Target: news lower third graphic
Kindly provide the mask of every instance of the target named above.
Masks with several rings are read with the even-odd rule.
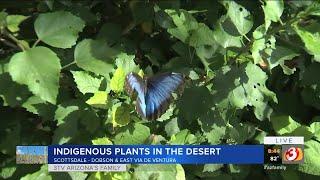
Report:
[[[91,172],[95,171],[114,172],[127,171],[127,164],[259,164],[263,165],[266,170],[286,170],[286,167],[291,164],[299,164],[304,162],[304,141],[303,137],[290,137],[270,136],[264,138],[264,144],[256,145],[61,145],[39,146],[16,146],[16,160],[17,164],[48,164],[48,171],[62,172],[75,171]]]
[[[275,136],[264,137],[264,145],[265,143],[264,150],[264,169],[273,170],[286,170],[286,166],[284,165],[293,164],[300,164],[304,163],[304,137],[292,136],[293,137]]]

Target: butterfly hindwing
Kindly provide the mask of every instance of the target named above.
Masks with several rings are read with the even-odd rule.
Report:
[[[169,107],[171,99],[172,99],[172,93],[181,87],[184,83],[184,78],[182,74],[176,73],[164,73],[150,78],[148,78],[146,83],[147,89],[145,98],[146,110],[146,118],[154,120],[161,116],[167,109]]]
[[[146,117],[146,107],[145,100],[146,90],[146,86],[145,82],[138,74],[134,73],[130,73],[126,76],[125,87],[125,88],[128,93],[128,94],[132,96],[135,92],[137,93],[136,108],[137,111],[141,116]]]

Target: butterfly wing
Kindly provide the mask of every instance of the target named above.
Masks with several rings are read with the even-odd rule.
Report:
[[[161,116],[167,109],[168,108],[170,104],[170,100],[172,99],[172,93],[181,87],[183,87],[184,82],[184,78],[182,74],[178,73],[164,73],[147,79],[147,89],[145,98],[146,106],[146,118],[149,119],[154,120]]]
[[[144,117],[146,117],[146,105],[145,100],[146,90],[146,86],[144,81],[138,74],[130,72],[126,77],[125,84],[125,88],[128,94],[132,96],[135,93],[137,93],[136,105],[136,109],[139,114]]]

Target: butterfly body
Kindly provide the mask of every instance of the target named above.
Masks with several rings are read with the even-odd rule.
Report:
[[[126,88],[127,92],[131,95],[135,92],[137,93],[136,105],[136,109],[139,114],[143,117],[150,120],[154,120],[161,116],[165,112],[169,106],[172,98],[172,93],[179,89],[182,89],[184,82],[184,78],[182,74],[178,73],[165,73],[157,75],[152,77],[142,78],[136,73],[129,73],[126,78]]]

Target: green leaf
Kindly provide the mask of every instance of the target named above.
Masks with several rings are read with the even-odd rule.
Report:
[[[48,171],[48,165],[42,165],[40,170],[35,172],[31,174],[27,174],[27,175],[21,178],[21,180],[51,180],[52,178]]]
[[[235,142],[239,144],[244,144],[245,141],[252,138],[255,133],[255,127],[249,124],[238,123],[240,124],[236,124],[233,126],[228,126],[227,131],[228,136]]]
[[[110,138],[104,137],[100,138],[97,138],[93,140],[92,139],[92,144],[95,145],[112,145],[112,142],[108,139]]]
[[[189,45],[194,47],[198,47],[204,45],[211,45],[216,43],[214,36],[214,32],[206,25],[202,23],[199,23],[197,29],[192,32],[189,39]]]
[[[107,104],[108,106],[108,96],[107,92],[103,91],[98,91],[94,93],[94,95],[87,100],[86,103],[94,107],[99,108],[106,109],[108,108]]]
[[[192,134],[190,133],[188,129],[185,129],[171,136],[170,143],[170,144],[177,145],[189,144],[193,144],[197,141],[196,137]]]
[[[78,38],[78,33],[82,31],[85,25],[84,21],[79,18],[80,17],[75,16],[69,12],[61,11],[56,12],[48,13],[39,15],[34,24],[35,30],[37,35],[40,40],[54,47],[63,48],[70,48],[75,45]]]
[[[45,47],[35,47],[22,52],[17,53],[11,58],[9,63],[8,70],[13,80],[21,84],[27,85],[30,91],[44,100],[54,104],[56,103],[56,99],[58,94],[59,84],[60,68],[61,70],[60,60],[54,52],[49,49]]]
[[[233,1],[228,1],[226,2],[228,11],[227,14],[230,18],[232,22],[236,27],[240,35],[244,35],[248,33],[251,29],[253,25],[252,17],[249,11],[248,11],[242,6]]]
[[[277,116],[271,117],[271,122],[274,129],[279,135],[281,135],[293,132],[296,129],[301,126],[298,122],[294,121],[290,116],[284,115],[280,115],[282,116]]]
[[[4,104],[5,106],[10,105],[8,106],[14,107],[22,105],[27,99],[30,95],[31,94],[26,86],[18,84],[15,82],[13,82],[9,74],[7,73],[3,73],[5,74],[0,74],[0,85],[1,83],[0,90],[0,98],[1,96],[4,101]]]
[[[97,78],[92,76],[88,73],[84,71],[71,71],[73,75],[75,81],[80,92],[84,94],[89,93],[94,93],[98,91],[101,83],[103,79],[104,78]]]
[[[298,170],[308,174],[317,175],[315,176],[320,176],[320,162],[319,164],[320,158],[319,156],[320,152],[320,143],[316,141],[312,140],[308,140],[310,141],[305,142],[304,147],[304,163],[298,165]]]
[[[169,165],[159,164],[153,164],[151,165],[139,165],[135,170],[134,174],[137,179],[154,179],[161,180],[176,179],[183,180],[185,179],[185,175],[184,170],[180,164],[174,165],[176,164]]]
[[[269,68],[270,70],[274,68],[279,65],[281,65],[282,68],[283,66],[283,72],[288,75],[293,74],[293,73],[295,70],[295,68],[293,69],[290,68],[285,65],[285,61],[290,60],[291,60],[295,57],[299,55],[290,49],[289,49],[285,47],[280,46],[276,46],[274,50],[272,52],[270,58],[267,59],[269,64]],[[285,67],[288,67],[286,68],[291,69],[291,71],[286,71]]]
[[[216,77],[213,83],[216,91],[215,95],[216,103],[220,103],[224,101],[230,102],[230,104],[236,108],[241,109],[248,105],[254,107],[254,114],[259,120],[263,120],[270,117],[272,110],[268,104],[268,101],[272,100],[274,102],[278,102],[275,94],[267,88],[265,84],[267,79],[267,74],[257,66],[251,63],[247,63],[240,66],[241,67],[232,66],[232,68],[226,66],[221,70],[217,72]]]
[[[118,93],[123,91],[124,90],[124,86],[126,74],[122,68],[117,68],[113,75],[112,79],[110,81],[110,86],[111,90]]]
[[[170,137],[175,134],[179,132],[180,131],[180,127],[179,129],[177,118],[174,118],[167,122],[166,126],[165,124],[165,130],[168,137]]]
[[[311,23],[313,24],[303,27],[301,27],[297,25],[294,26],[294,29],[296,32],[300,37],[304,43],[305,45],[305,47],[309,54],[314,55],[314,60],[318,62],[320,62],[320,46],[318,42],[320,41],[320,34],[319,32],[320,24],[316,23]]]
[[[204,114],[200,116],[199,121],[199,123],[204,134],[206,138],[210,144],[219,144],[226,134],[226,128],[229,117],[224,117],[220,111],[218,110],[210,110]]]
[[[6,18],[7,28],[12,32],[17,32],[19,31],[19,27],[20,23],[24,21],[27,17],[28,19],[28,16],[18,15],[8,15]]]
[[[282,0],[272,1],[265,0],[264,5],[262,7],[264,12],[265,18],[265,28],[268,29],[271,23],[271,21],[274,22],[282,21],[281,20],[280,18],[284,10],[284,4]]]
[[[218,44],[224,48],[231,47],[241,47],[242,45],[242,37],[240,36],[233,36],[227,33],[223,28],[221,24],[222,19],[220,19],[220,21],[216,28],[214,32],[214,36],[215,40]]]
[[[12,177],[12,176],[16,171],[17,167],[13,166],[9,166],[7,167],[2,167],[1,171],[0,172],[0,177],[4,179],[8,179],[8,178]]]
[[[252,56],[254,60],[254,64],[257,64],[261,62],[265,62],[271,56],[273,51],[275,48],[275,44],[276,40],[274,36],[266,36],[266,31],[264,26],[262,25],[258,27],[253,33],[254,40],[251,48],[252,54]],[[275,60],[270,60],[273,61],[277,61]]]
[[[189,34],[192,30],[196,30],[198,27],[198,23],[192,15],[185,10],[178,10],[180,11],[167,9],[165,11],[172,19],[176,27],[169,28],[167,29],[168,33],[172,35],[183,42],[187,43],[187,38],[188,38],[190,34]]]
[[[113,127],[121,126],[125,126],[125,125],[129,124],[130,120],[130,115],[129,106],[123,103],[119,103],[114,105],[113,104],[112,111],[112,121]]]
[[[134,59],[135,59],[135,55],[129,55],[125,53],[120,53],[117,57],[115,61],[117,67],[122,69],[123,70],[125,74],[127,74],[131,72],[135,72],[138,73],[140,69],[139,70],[139,66],[135,64]]]
[[[72,100],[63,103],[59,105],[55,113],[55,120],[57,120],[57,124],[58,128],[55,130],[53,138],[53,143],[58,144],[63,144],[75,140],[77,136],[79,136],[81,132],[79,130],[83,125],[86,131],[90,133],[94,133],[99,126],[100,122],[95,112],[87,105],[81,101],[77,100]]]
[[[38,115],[42,117],[46,120],[52,120],[54,116],[54,114],[56,107],[53,105],[46,102],[37,96],[31,96],[27,101],[23,103],[22,107],[26,108],[26,110],[33,113]]]
[[[319,141],[320,139],[320,122],[313,122],[310,126],[310,130]],[[319,120],[319,116],[318,116],[315,118],[314,119],[318,118]]]
[[[116,135],[114,140],[114,144],[118,144],[116,145],[123,144],[144,144],[150,135],[150,130],[148,127],[138,123],[132,123],[128,125],[119,129],[118,133]]]
[[[109,77],[109,73],[113,71],[112,59],[117,53],[116,51],[108,46],[106,42],[97,40],[86,39],[77,44],[77,45],[75,49],[74,56],[77,65],[85,70],[92,72],[98,75],[102,75],[106,77],[107,78]]]

